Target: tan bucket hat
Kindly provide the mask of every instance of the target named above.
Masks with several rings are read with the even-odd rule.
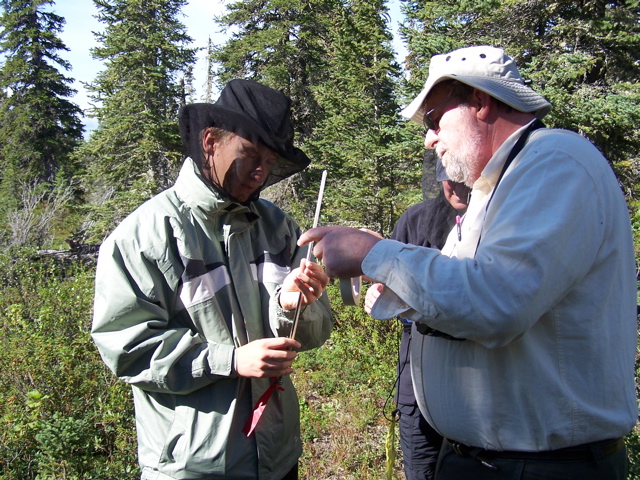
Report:
[[[537,118],[541,119],[552,110],[552,105],[542,96],[526,85],[517,68],[514,59],[505,54],[503,49],[486,45],[462,48],[448,53],[433,56],[429,67],[429,75],[423,89],[417,97],[401,112],[402,116],[422,125],[425,111],[424,102],[431,89],[442,80],[454,79],[485,92],[495,98],[519,111],[533,113]]]

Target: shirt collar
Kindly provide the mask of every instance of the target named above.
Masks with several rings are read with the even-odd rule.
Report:
[[[480,177],[476,181],[473,186],[473,190],[479,190],[486,193],[492,190],[496,185],[505,162],[511,150],[524,131],[532,122],[530,122],[511,134],[498,149],[491,158],[483,170]]]

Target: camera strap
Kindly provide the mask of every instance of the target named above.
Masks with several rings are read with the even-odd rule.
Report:
[[[500,174],[485,208],[485,218],[492,199],[506,171],[509,167],[514,159],[523,149],[531,133],[536,130],[542,128],[546,128],[543,122],[536,118],[524,131],[518,139],[506,159]],[[476,246],[476,254],[482,237],[482,232],[478,238],[478,242]]]

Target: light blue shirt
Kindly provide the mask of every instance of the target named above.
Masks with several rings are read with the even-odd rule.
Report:
[[[508,169],[486,211],[487,204],[505,160],[522,129],[514,133],[494,155],[476,183],[464,222],[461,244],[444,248],[453,258],[434,250],[387,240],[379,241],[362,262],[363,273],[387,286],[371,313],[379,319],[401,315],[466,341],[416,335],[411,364],[418,403],[427,420],[445,437],[473,446],[494,450],[545,451],[626,435],[637,419],[634,374],[636,342],[636,287],[633,243],[626,203],[612,170],[598,150],[578,134],[559,130],[536,130]]]

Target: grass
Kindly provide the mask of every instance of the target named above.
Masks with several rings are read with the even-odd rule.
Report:
[[[53,479],[132,480],[138,478],[135,429],[130,388],[117,380],[105,367],[89,336],[93,290],[93,270],[91,266],[60,265],[52,260],[34,261],[32,257],[0,259],[0,388],[0,480]],[[300,462],[300,478],[312,480],[386,480],[387,457],[385,447],[394,402],[388,400],[392,392],[401,333],[399,321],[374,321],[358,307],[342,307],[337,285],[332,283],[328,289],[336,321],[331,337],[323,347],[298,355],[293,380],[297,388],[301,410],[301,431],[304,450]],[[629,480],[640,480],[640,428],[636,428],[627,438],[631,467]],[[392,469],[393,479],[404,480],[398,440],[393,446],[396,456]],[[640,374],[640,355],[636,369]]]
[[[393,402],[389,400],[394,385],[397,357],[402,329],[398,321],[380,322],[369,317],[358,307],[343,307],[336,286],[330,286],[328,290],[332,305],[341,308],[335,311],[336,325],[329,341],[320,349],[301,353],[296,361],[293,379],[300,399],[302,439],[304,443],[304,452],[300,462],[301,478],[343,480],[386,479],[386,462],[385,442],[389,429]],[[396,457],[393,470],[396,479],[404,479],[399,445],[396,441]]]

